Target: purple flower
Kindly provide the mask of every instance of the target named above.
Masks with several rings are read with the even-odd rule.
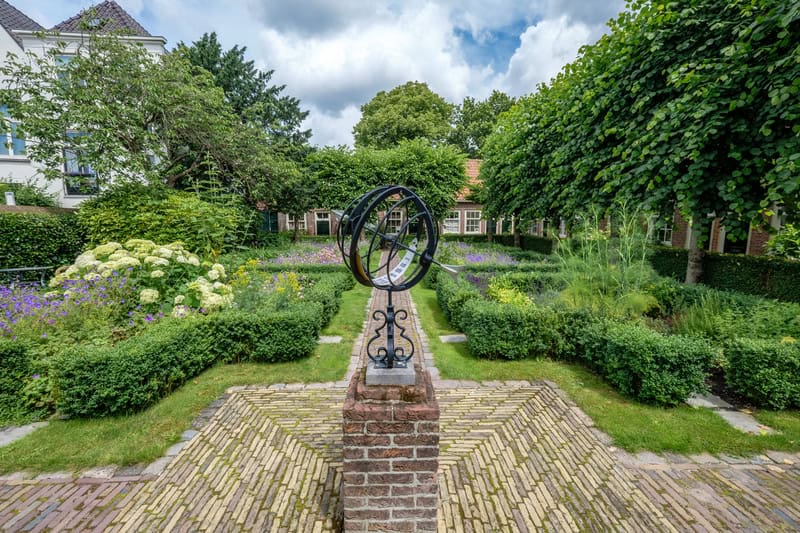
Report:
[[[36,373],[34,375],[33,373],[32,379],[37,380],[35,379],[40,379],[40,374]]]

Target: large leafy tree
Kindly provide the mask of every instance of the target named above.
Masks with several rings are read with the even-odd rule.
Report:
[[[43,54],[29,52],[22,58],[10,55],[0,68],[6,82],[0,92],[0,101],[19,124],[19,132],[28,138],[27,156],[42,164],[46,178],[62,177],[65,149],[75,153],[80,164],[91,166],[104,183],[142,180],[177,187],[212,168],[222,176],[228,189],[247,192],[256,181],[270,179],[270,160],[265,154],[266,140],[262,130],[241,123],[226,101],[210,74],[199,72],[178,54],[153,55],[140,46],[112,36],[91,35],[66,66],[58,60],[65,52],[61,46],[50,48]]]
[[[272,149],[295,159],[301,158],[307,151],[311,130],[302,130],[301,125],[307,116],[309,111],[301,111],[299,99],[283,94],[285,86],[270,84],[274,70],[262,71],[256,68],[253,61],[245,59],[246,47],[235,46],[224,51],[215,32],[206,33],[198,40],[188,45],[179,42],[176,51],[195,65],[211,73],[217,86],[221,87],[224,91],[226,99],[235,113],[239,115],[244,122],[258,125],[266,131]]]
[[[469,96],[464,98],[463,102],[455,108],[454,114],[453,127],[448,139],[449,143],[459,148],[471,158],[481,157],[481,151],[486,139],[494,129],[500,114],[510,109],[515,104],[515,99],[500,91],[494,90],[487,99],[481,101]]]
[[[611,32],[589,47],[549,85],[521,104],[520,119],[529,124],[530,135],[520,141],[509,127],[497,131],[487,150],[489,188],[541,196],[527,209],[535,216],[578,213],[587,205],[610,206],[615,200],[631,201],[665,214],[676,208],[693,221],[693,236],[687,269],[687,282],[697,281],[702,273],[703,240],[712,214],[723,219],[728,237],[743,238],[750,223],[761,223],[773,204],[792,202],[800,188],[800,126],[800,50],[795,36],[800,32],[800,9],[797,4],[771,0],[695,0],[680,3],[634,2],[630,10],[611,23]],[[503,152],[508,146],[516,155]]]
[[[423,138],[434,144],[442,144],[449,135],[453,106],[428,88],[427,84],[419,82],[408,82],[387,92],[381,90],[372,100],[361,106],[362,116],[353,129],[356,147],[369,147],[381,149],[393,148],[403,140]]]
[[[369,148],[358,148],[354,150],[343,147],[321,149],[308,157],[308,170],[316,179],[321,207],[342,209],[360,195],[377,186],[389,183],[407,186],[416,192],[430,208],[435,217],[441,219],[455,203],[457,194],[465,185],[464,156],[456,149],[450,146],[433,147],[422,138],[410,141],[401,141],[397,147],[384,150]]]

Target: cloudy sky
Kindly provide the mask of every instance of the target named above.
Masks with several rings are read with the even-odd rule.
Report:
[[[178,41],[191,42],[206,32],[216,31],[224,47],[244,44],[260,69],[274,69],[273,82],[286,85],[286,93],[301,99],[302,107],[310,111],[306,126],[313,130],[312,144],[352,144],[352,127],[360,117],[360,107],[381,90],[389,90],[410,80],[426,82],[431,89],[455,104],[467,96],[483,99],[495,88],[515,96],[531,93],[539,82],[549,80],[564,64],[574,59],[580,46],[594,42],[606,29],[605,23],[625,7],[622,0],[212,0],[116,0],[152,34],[165,36],[171,49]],[[88,0],[9,0],[15,6],[48,28],[96,2]]]

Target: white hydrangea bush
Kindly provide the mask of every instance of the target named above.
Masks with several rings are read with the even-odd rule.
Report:
[[[85,252],[76,258],[75,262],[50,280],[49,286],[67,293],[78,283],[120,282],[118,288],[125,286],[135,294],[130,304],[138,310],[167,312],[175,316],[184,316],[195,311],[206,313],[222,309],[231,305],[233,301],[232,287],[226,283],[227,275],[223,265],[200,260],[197,255],[185,249],[181,243],[162,245],[143,239],[131,239],[122,244],[115,242],[106,243]]]

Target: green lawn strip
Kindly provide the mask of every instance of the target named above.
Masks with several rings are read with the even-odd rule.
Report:
[[[781,431],[780,435],[751,436],[734,429],[712,411],[684,406],[668,409],[644,405],[625,398],[582,366],[547,359],[512,361],[480,360],[471,354],[466,344],[448,344],[440,342],[439,335],[452,333],[452,328],[447,322],[438,305],[435,291],[417,286],[412,289],[412,295],[431,346],[441,378],[483,381],[500,380],[550,380],[557,384],[570,395],[579,407],[593,419],[597,427],[611,436],[615,445],[632,452],[643,450],[692,454],[704,452],[748,456],[771,450],[800,451],[800,413],[793,411],[776,412],[758,411],[753,413],[760,422]]]
[[[344,338],[340,344],[320,344],[311,356],[293,362],[270,364],[240,364],[218,365],[202,373],[149,409],[131,416],[82,420],[58,420],[22,439],[0,449],[0,472],[5,473],[24,470],[33,472],[70,471],[109,464],[126,465],[151,462],[164,454],[168,447],[179,440],[181,433],[188,428],[201,410],[218,397],[229,387],[237,385],[308,382],[340,381],[346,372],[353,343],[361,330],[370,289],[359,286],[342,294],[341,309],[322,333],[326,335],[340,335]]]

